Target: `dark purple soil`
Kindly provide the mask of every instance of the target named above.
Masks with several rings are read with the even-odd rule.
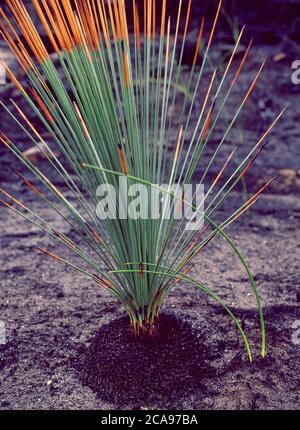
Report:
[[[271,7],[263,6],[255,18],[247,0],[240,22],[246,17],[249,24],[248,36],[254,34],[257,41],[251,58],[241,78],[240,85],[228,106],[229,113],[233,113],[240,90],[244,92],[265,56],[269,56],[269,62],[248,104],[242,123],[243,137],[235,129],[211,174],[213,178],[230,151],[232,142],[237,143],[241,154],[252,145],[284,106],[291,105],[281,122],[271,135],[268,144],[246,179],[249,192],[255,192],[266,179],[279,174],[279,179],[262,200],[229,231],[245,255],[255,276],[265,309],[268,356],[264,361],[260,357],[259,322],[251,287],[235,257],[221,238],[216,239],[199,255],[191,275],[218,293],[241,320],[253,350],[254,362],[250,365],[242,342],[233,324],[223,310],[200,292],[181,283],[170,295],[163,310],[160,335],[156,342],[146,343],[136,340],[130,334],[127,318],[117,300],[88,280],[36,251],[37,247],[48,247],[49,251],[58,251],[54,242],[38,229],[4,209],[0,208],[0,319],[6,326],[7,344],[0,346],[0,409],[138,409],[142,408],[205,409],[299,409],[300,353],[300,209],[300,87],[291,83],[291,64],[299,55],[299,32],[295,31],[299,14],[295,13],[295,1],[290,11],[282,6],[289,2],[274,2],[272,17],[267,17]],[[71,237],[75,233],[52,213],[21,184],[11,170],[11,165],[25,172],[12,156],[0,145],[0,185],[39,211],[61,231]],[[22,150],[31,146],[0,108],[0,129],[8,129]],[[224,206],[220,216],[232,213],[244,199],[239,189]],[[39,159],[40,167],[73,202],[62,182],[52,174],[45,161]],[[9,97],[16,96],[14,88],[10,84],[0,87],[0,97],[8,102]],[[222,45],[229,40],[221,34],[215,49],[217,62],[227,48]],[[211,142],[205,155],[208,160],[216,142]],[[187,38],[193,48],[196,30]],[[202,15],[196,13],[192,18],[197,23]],[[63,250],[65,257],[75,259]],[[218,130],[216,141],[223,131]]]
[[[125,317],[115,320],[111,323],[102,327],[94,338],[86,352],[83,367],[83,382],[94,390],[100,397],[117,404],[145,402],[152,403],[156,401],[162,406],[162,398],[164,403],[174,401],[188,393],[192,393],[197,387],[201,387],[201,383],[204,375],[209,373],[209,369],[205,364],[205,358],[209,356],[203,342],[204,338],[202,333],[193,332],[189,325],[173,316],[163,314],[160,319],[160,331],[156,338],[140,339],[135,338],[129,326],[129,319]]]
[[[172,314],[162,314],[160,322],[160,336],[155,340],[148,341],[135,339],[129,328],[129,321],[126,316],[103,326],[93,338],[89,347],[80,349],[81,374],[83,382],[95,392],[99,397],[120,407],[127,406],[151,405],[160,408],[197,408],[201,405],[215,408],[222,407],[218,398],[236,388],[236,399],[227,398],[228,406],[235,402],[237,408],[246,406],[253,409],[269,407],[279,401],[284,392],[284,387],[289,387],[291,399],[297,400],[299,370],[296,363],[300,353],[285,340],[291,334],[281,326],[285,318],[296,319],[300,317],[300,310],[281,306],[267,311],[268,319],[268,341],[271,346],[267,356],[264,360],[256,356],[254,364],[250,365],[243,353],[235,353],[239,348],[239,342],[231,333],[232,326],[222,323],[223,316],[221,311],[219,324],[213,326],[211,320],[195,322],[183,315],[179,318]],[[257,323],[255,312],[241,313],[246,327],[253,326]],[[277,352],[284,344],[286,352],[280,357]],[[230,359],[224,360],[224,355],[230,351],[232,355]],[[218,313],[219,309],[210,307],[211,311]]]

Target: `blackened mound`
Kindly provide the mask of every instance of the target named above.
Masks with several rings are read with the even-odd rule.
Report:
[[[129,325],[129,319],[125,317],[120,318],[101,328],[86,351],[82,375],[84,383],[97,392],[102,399],[115,403],[134,403],[141,404],[154,401],[165,406],[171,398],[177,398],[202,386],[200,381],[212,371],[204,363],[204,358],[206,353],[201,334],[194,332],[191,326],[172,315],[162,314],[160,320],[159,334],[154,340],[136,339],[133,335]]]

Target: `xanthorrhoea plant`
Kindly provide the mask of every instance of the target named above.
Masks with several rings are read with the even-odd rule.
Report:
[[[8,74],[33,111],[50,134],[69,164],[69,170],[45,142],[45,156],[79,203],[75,206],[43,173],[38,164],[33,164],[7,136],[1,133],[1,140],[33,173],[47,192],[43,191],[20,174],[19,175],[32,191],[78,232],[78,243],[54,229],[50,223],[5,191],[1,190],[6,197],[2,202],[12,210],[41,228],[83,260],[84,268],[78,267],[53,253],[43,250],[47,254],[83,273],[117,297],[127,310],[136,335],[155,335],[159,313],[167,294],[182,280],[200,289],[222,305],[235,323],[242,337],[251,361],[250,347],[241,325],[223,301],[207,287],[188,275],[193,260],[215,236],[222,236],[231,247],[248,276],[257,301],[261,326],[262,356],[266,353],[263,313],[256,284],[245,260],[225,229],[260,198],[265,188],[261,189],[222,223],[214,222],[214,213],[241,179],[260,152],[265,138],[283,113],[278,116],[244,159],[234,165],[223,184],[220,180],[228,169],[234,156],[234,149],[211,184],[208,175],[224,143],[251,93],[264,65],[260,67],[211,157],[205,163],[203,156],[218,124],[222,122],[222,112],[235,86],[250,51],[251,42],[226,88],[244,29],[240,33],[222,77],[216,86],[216,70],[212,74],[208,83],[203,79],[221,7],[221,0],[211,29],[206,39],[204,18],[201,22],[193,63],[187,83],[182,83],[183,60],[191,10],[191,0],[183,17],[182,0],[178,1],[178,15],[175,22],[175,34],[171,37],[171,22],[166,15],[166,0],[162,0],[162,10],[158,11],[156,0],[143,0],[144,29],[141,33],[141,2],[133,1],[134,36],[129,35],[125,0],[31,0],[55,54],[50,56],[29,14],[21,0],[6,0],[11,13],[10,18],[1,10],[1,34],[11,48],[27,76],[27,82],[23,87],[6,64]],[[167,195],[162,202],[162,212],[157,219],[98,219],[96,213],[97,199],[96,190],[99,185],[110,184],[117,188],[120,176],[131,184],[152,185]],[[163,216],[168,199],[175,211],[182,202],[195,210],[192,199],[187,200],[184,194],[179,195],[171,188],[175,182],[180,185],[192,182],[200,165],[203,172],[200,182],[208,185],[205,200],[204,225],[200,231],[185,230],[183,222]],[[2,105],[35,144],[44,140],[18,105],[13,101],[15,112]],[[207,87],[191,138],[187,134],[191,127],[192,116],[197,111],[196,102],[200,97],[199,88]],[[180,94],[180,124],[174,124],[174,112]],[[184,19],[184,35],[179,37],[180,19]],[[173,146],[171,136],[175,129],[177,142]],[[71,173],[71,169],[79,178],[80,186]]]

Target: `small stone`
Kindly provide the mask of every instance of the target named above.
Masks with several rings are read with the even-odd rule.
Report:
[[[294,180],[297,174],[293,169],[283,169],[279,171],[279,173],[281,176],[290,180]]]
[[[273,58],[275,62],[279,62],[286,58],[286,54],[282,52],[281,52],[277,54],[273,57]]]
[[[23,152],[23,154],[28,160],[33,162],[38,160],[39,159],[45,159],[47,156],[52,159],[59,156],[59,153],[56,151],[50,152],[49,149],[48,145],[44,142],[40,142],[35,146],[31,147]]]

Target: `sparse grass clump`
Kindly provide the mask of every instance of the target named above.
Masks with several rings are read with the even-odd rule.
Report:
[[[260,152],[264,141],[282,113],[273,122],[244,159],[232,162],[236,155],[234,144],[226,161],[215,177],[211,173],[221,149],[248,99],[264,67],[264,62],[259,68],[249,88],[244,92],[230,123],[219,140],[211,157],[204,156],[218,126],[222,126],[222,114],[244,68],[251,46],[251,42],[236,65],[236,56],[244,31],[240,32],[223,74],[216,85],[216,70],[206,79],[206,67],[214,39],[222,2],[218,5],[212,27],[208,30],[203,18],[199,23],[199,33],[192,65],[187,80],[183,62],[191,11],[191,0],[186,13],[182,10],[182,1],[178,1],[178,13],[173,22],[176,31],[171,35],[171,18],[167,17],[165,0],[160,11],[155,0],[133,1],[134,35],[129,34],[125,0],[61,0],[32,0],[41,24],[55,55],[50,55],[31,17],[20,0],[7,0],[9,14],[1,10],[1,34],[11,48],[27,76],[27,83],[22,85],[6,64],[6,71],[36,116],[51,136],[65,159],[59,158],[41,136],[20,106],[14,100],[12,110],[2,103],[2,107],[12,116],[34,144],[44,143],[44,152],[56,175],[60,177],[77,201],[75,206],[42,171],[42,166],[29,160],[3,132],[0,139],[35,176],[39,186],[17,173],[27,186],[78,233],[78,241],[59,232],[45,219],[4,190],[2,202],[12,210],[42,229],[84,262],[80,267],[47,250],[43,252],[81,272],[119,299],[129,314],[135,335],[155,336],[160,311],[168,293],[182,281],[202,290],[223,307],[237,326],[251,360],[250,346],[241,325],[224,302],[211,290],[189,275],[195,258],[213,238],[220,236],[228,243],[247,274],[257,301],[261,327],[262,355],[266,353],[263,313],[255,281],[242,254],[225,230],[260,198],[266,186],[258,191],[236,211],[221,222],[214,221],[216,211],[245,174]],[[153,187],[167,195],[162,204],[162,212],[158,218],[98,219],[97,214],[97,188],[108,183],[118,189],[120,177],[129,183]],[[184,220],[168,219],[164,216],[168,200],[174,212],[184,204],[197,211],[192,198],[174,193],[173,185],[191,183],[196,181],[206,185],[204,224],[199,230],[185,230]],[[175,120],[175,109],[180,107],[179,124]],[[197,125],[191,130],[192,118],[197,113]],[[185,30],[180,34],[180,22]],[[201,109],[196,108],[200,99]]]

